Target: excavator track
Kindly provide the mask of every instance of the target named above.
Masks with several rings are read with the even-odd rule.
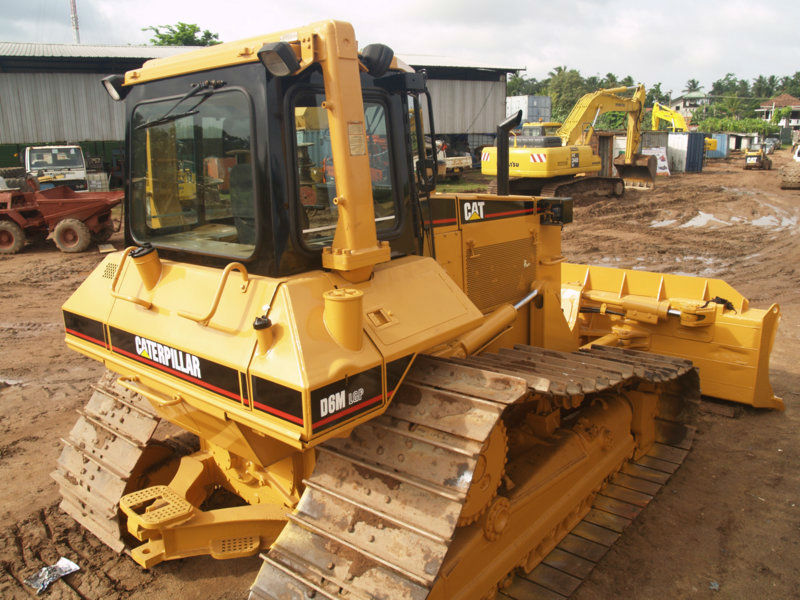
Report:
[[[567,180],[550,182],[540,190],[540,195],[544,197],[571,197],[576,201],[593,198],[606,197],[623,197],[625,190],[625,183],[621,178],[615,177],[587,176],[583,177],[574,177]]]
[[[587,175],[579,177],[571,176],[564,176],[545,179],[529,178],[510,178],[509,183],[509,190],[511,194],[540,196],[545,198],[564,197],[571,197],[576,204],[582,201],[606,197],[623,197],[625,190],[625,183],[622,178]],[[497,193],[497,180],[492,180],[488,187],[488,193]]]
[[[155,414],[147,400],[115,383],[118,375],[108,370],[93,388],[93,393],[83,410],[78,411],[80,416],[67,439],[61,439],[64,446],[55,470],[50,476],[58,483],[62,499],[59,507],[116,552],[122,552],[126,547],[119,512],[119,499],[128,492],[139,487],[147,469],[165,462],[174,454],[173,448],[157,441],[165,437],[160,418]]]
[[[418,358],[385,414],[354,429],[348,438],[331,440],[318,447],[317,463],[295,512],[268,552],[262,555],[263,565],[251,589],[250,600],[277,600],[316,597],[335,599],[413,599],[455,597],[439,580],[454,568],[442,569],[455,538],[463,551],[465,530],[493,541],[501,538],[516,481],[532,468],[510,462],[512,441],[505,431],[538,406],[575,413],[583,403],[599,404],[638,385],[659,386],[663,400],[697,389],[697,376],[689,361],[609,348],[567,353],[526,346],[465,359]],[[539,541],[513,555],[501,578],[490,583],[490,589],[473,589],[466,597],[490,597],[495,594],[523,600],[520,590],[537,585],[547,592],[554,586],[512,575],[522,565],[536,578],[546,569],[556,569],[574,579],[602,556],[595,543],[607,548],[634,511],[624,506],[625,502],[638,509],[666,480],[658,462],[670,446],[656,444],[637,464],[626,463],[634,451],[632,443],[619,454],[609,453],[607,470],[563,514],[571,526],[550,543]],[[563,437],[594,439],[602,430],[577,417]],[[685,430],[674,422],[660,424],[660,439],[685,444]],[[584,545],[583,554],[573,554],[581,564],[575,568],[562,554]],[[474,490],[482,492],[476,507]],[[568,537],[563,536],[582,519]]]

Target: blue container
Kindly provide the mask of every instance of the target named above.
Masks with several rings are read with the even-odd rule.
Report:
[[[691,132],[687,134],[689,138],[687,145],[685,172],[702,172],[704,150],[704,141],[705,137],[703,133],[697,132]]]
[[[728,157],[729,149],[728,151],[729,135],[722,133],[715,133],[710,136],[717,141],[717,149],[708,151],[705,156],[708,158],[723,159]]]

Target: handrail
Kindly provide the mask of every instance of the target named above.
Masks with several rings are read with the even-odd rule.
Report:
[[[177,405],[184,401],[180,395],[176,394],[171,398],[167,399],[145,386],[137,385],[138,381],[138,377],[123,377],[117,378],[117,383],[128,390],[141,395],[160,407],[167,407]]]
[[[242,276],[242,282],[241,289],[242,293],[246,293],[249,283],[249,278],[246,268],[243,264],[236,262],[232,262],[227,265],[223,271],[211,306],[205,315],[201,316],[194,315],[190,313],[179,311],[178,315],[182,317],[196,322],[206,327],[217,310],[228,277],[231,271],[235,270],[240,272]]]
[[[134,296],[128,296],[121,294],[116,291],[116,287],[121,275],[123,268],[128,257],[136,248],[135,246],[130,246],[124,250],[122,258],[118,267],[111,285],[110,293],[112,297],[139,305],[149,310],[153,304],[151,302]]]

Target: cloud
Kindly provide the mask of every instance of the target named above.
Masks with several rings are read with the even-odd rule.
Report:
[[[503,66],[527,67],[526,76],[541,79],[556,65],[568,65],[586,76],[611,72],[620,77],[628,75],[649,85],[662,81],[662,87],[679,93],[689,78],[697,78],[706,89],[729,71],[749,80],[761,74],[791,75],[798,70],[800,43],[795,27],[800,20],[800,2],[730,0],[724,4],[684,0],[642,4],[612,0],[563,0],[559,2],[460,0],[385,2],[354,0],[333,10],[316,0],[258,3],[247,0],[227,0],[223,5],[185,0],[78,0],[81,40],[87,44],[145,44],[152,35],[141,28],[185,21],[217,33],[226,42],[334,17],[354,24],[360,45],[382,41],[399,53],[449,56]],[[6,20],[2,40],[72,43],[68,2],[48,0],[2,0]]]

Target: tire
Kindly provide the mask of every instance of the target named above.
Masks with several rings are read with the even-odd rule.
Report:
[[[0,168],[0,176],[6,179],[13,178],[25,178],[26,172],[24,167],[6,167],[4,168]]]
[[[64,219],[57,224],[54,230],[53,238],[60,251],[67,253],[76,253],[85,251],[88,247],[91,241],[92,236],[88,227],[82,221],[75,219]]]
[[[781,168],[780,173],[781,183],[780,185],[781,189],[800,189],[800,163],[787,165]]]
[[[0,254],[17,254],[24,246],[26,241],[24,231],[14,222],[3,219],[0,223]]]
[[[104,243],[110,239],[114,232],[113,227],[109,227],[92,234],[92,239],[97,243]]]

